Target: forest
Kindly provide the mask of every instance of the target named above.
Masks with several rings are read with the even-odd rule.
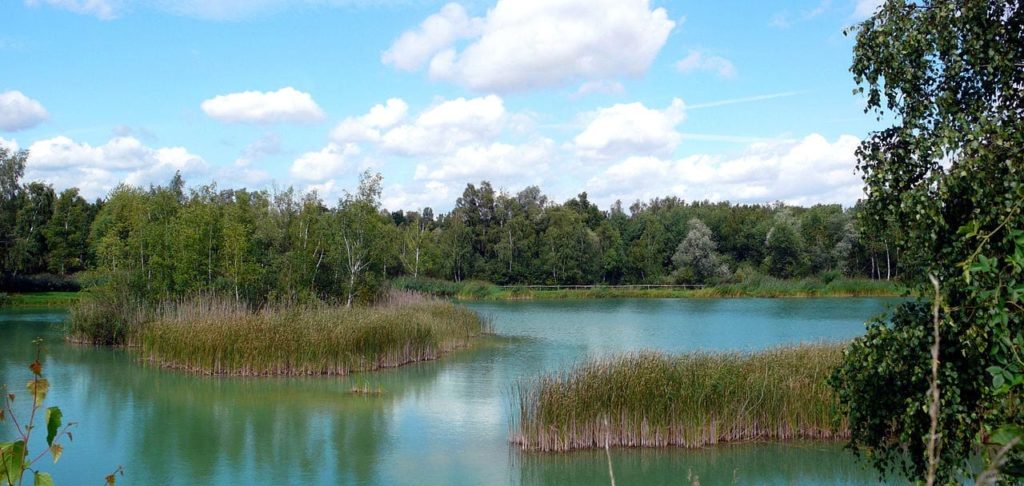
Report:
[[[198,293],[224,293],[249,302],[319,298],[339,299],[347,303],[371,299],[384,281],[397,276],[426,277],[455,281],[478,280],[502,284],[710,284],[740,280],[762,274],[784,279],[814,276],[895,279],[898,257],[887,242],[896,228],[859,218],[860,207],[844,208],[837,204],[797,207],[779,203],[747,205],[724,202],[685,201],[673,196],[600,209],[584,193],[558,204],[533,185],[513,194],[495,190],[490,183],[468,184],[450,212],[435,214],[431,208],[389,212],[380,205],[381,175],[364,173],[358,188],[331,205],[314,192],[303,193],[292,188],[276,192],[216,188],[216,184],[187,188],[179,173],[165,185],[145,188],[120,185],[105,198],[87,202],[74,187],[59,192],[42,182],[22,182],[27,152],[0,151],[1,198],[0,203],[0,260],[3,264],[3,290],[11,291],[73,287],[113,278],[152,301]]]

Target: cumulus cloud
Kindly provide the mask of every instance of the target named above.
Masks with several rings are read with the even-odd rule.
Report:
[[[587,182],[587,189],[602,201],[643,199],[659,196],[674,195],[693,200],[729,200],[735,202],[769,202],[777,200],[803,205],[831,202],[851,204],[863,196],[861,178],[853,172],[856,164],[854,152],[860,141],[855,136],[845,135],[831,142],[817,133],[797,141],[784,143],[762,143],[750,145],[746,153],[731,157],[703,154],[694,155],[676,160],[653,157],[629,157],[608,167]]]
[[[390,98],[383,104],[378,104],[372,107],[367,114],[357,117],[351,117],[344,120],[331,131],[331,138],[342,143],[352,142],[379,141],[381,134],[381,130],[393,127],[404,120],[408,112],[408,104],[400,98]]]
[[[0,130],[9,131],[16,131],[33,127],[46,120],[49,116],[47,110],[37,101],[26,96],[20,91],[13,90],[0,93]]]
[[[402,34],[382,56],[382,61],[400,69],[419,70],[425,65],[432,78],[452,81],[478,91],[508,92],[561,85],[578,80],[608,80],[623,76],[637,76],[646,72],[675,25],[663,8],[650,9],[649,0],[501,0],[481,18],[468,18],[463,7],[451,3],[423,22],[418,28]],[[464,38],[469,44],[460,50],[456,42]]]
[[[447,153],[467,143],[491,140],[501,132],[509,118],[501,98],[494,95],[475,98],[459,98],[440,102],[426,109],[411,120],[407,121],[408,104],[399,99],[390,99],[383,105],[375,105],[366,115],[345,119],[331,131],[331,140],[339,144],[365,142],[374,142],[382,151],[392,154],[411,156]]]
[[[854,20],[862,20],[871,17],[881,6],[884,2],[884,0],[857,0],[852,17]]]
[[[319,151],[305,153],[294,161],[290,169],[291,175],[297,179],[305,181],[323,181],[341,175],[352,166],[352,159],[360,153],[360,149],[355,144],[338,144],[332,142]]]
[[[676,62],[675,66],[678,71],[682,73],[707,72],[713,73],[722,78],[735,78],[737,74],[736,69],[732,62],[725,58],[718,56],[710,55],[697,51],[691,51],[687,56]]]
[[[440,100],[416,113],[411,113],[406,101],[395,98],[374,106],[363,115],[346,118],[331,131],[329,143],[323,149],[304,154],[291,165],[291,176],[305,181],[327,193],[335,189],[338,178],[351,177],[368,166],[377,166],[387,160],[415,168],[411,182],[387,188],[383,197],[387,205],[405,204],[405,208],[451,204],[447,197],[452,188],[472,181],[489,180],[498,185],[518,187],[528,183],[540,183],[556,153],[556,143],[532,131],[528,115],[508,112],[502,99],[495,94],[481,97]]]
[[[519,144],[495,143],[487,145],[470,145],[461,147],[454,152],[427,163],[418,164],[415,174],[416,180],[440,180],[461,182],[488,179],[500,182],[523,176],[540,175],[547,171],[547,162],[551,158],[553,143],[547,139],[539,139],[530,143]]]
[[[125,3],[123,0],[25,0],[25,4],[32,7],[40,5],[46,5],[52,7],[69,11],[74,13],[93,16],[103,20],[110,20],[116,18],[120,13]]]
[[[16,151],[20,148],[16,140],[7,140],[0,136],[0,147],[4,147],[11,151]]]
[[[669,106],[662,110],[648,108],[641,103],[618,104],[598,110],[582,132],[575,137],[572,143],[578,155],[582,157],[596,159],[609,159],[632,155],[668,155],[680,144],[681,138],[675,127],[685,119],[685,103],[676,97]]]
[[[479,35],[483,22],[482,18],[470,18],[464,7],[455,3],[448,3],[439,12],[428,17],[415,29],[404,32],[381,57],[383,63],[404,71],[413,71],[421,69],[438,52],[449,47],[458,40]]]
[[[462,188],[453,188],[452,184],[439,181],[428,181],[424,183],[412,185],[402,184],[386,184],[382,192],[382,206],[390,210],[418,210],[426,207],[437,208],[442,208],[450,205],[455,197],[455,191]]]
[[[120,182],[136,185],[163,184],[178,170],[187,175],[199,175],[205,173],[209,167],[203,159],[182,147],[150,148],[134,137],[116,137],[99,146],[76,142],[64,135],[35,142],[29,147],[29,157],[26,168],[26,180],[44,180],[58,187],[79,187],[83,195],[90,198],[103,196]]]
[[[281,123],[305,123],[321,121],[325,117],[324,113],[309,94],[290,87],[286,87],[275,91],[269,92],[249,91],[220,95],[202,102],[201,108],[210,117],[223,122],[234,123],[258,123],[262,124]]]

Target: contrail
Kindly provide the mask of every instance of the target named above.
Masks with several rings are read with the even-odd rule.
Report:
[[[791,91],[787,92],[784,92],[762,95],[722,100],[685,106],[685,110],[690,110],[730,105],[760,101],[794,96],[801,93],[797,91]]]

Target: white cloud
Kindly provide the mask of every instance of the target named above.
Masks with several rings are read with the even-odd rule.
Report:
[[[486,179],[498,184],[525,176],[538,177],[545,173],[548,167],[547,163],[552,157],[553,142],[547,139],[542,139],[529,143],[516,145],[504,143],[495,143],[487,145],[472,145],[461,147],[453,153],[428,163],[422,163],[416,166],[415,179],[422,180],[465,182]]]
[[[331,131],[331,139],[342,143],[353,142],[376,141],[380,139],[380,130],[390,128],[404,120],[408,112],[408,104],[400,98],[392,98],[387,100],[385,104],[378,104],[372,107],[368,113],[359,117],[351,117],[344,120]]]
[[[506,113],[503,102],[499,97],[492,95],[481,98],[460,98],[443,102],[422,112],[412,124],[401,125],[390,130],[382,136],[381,145],[385,150],[406,155],[434,154],[448,152],[463,144],[493,138],[500,132],[506,118]]]
[[[851,204],[864,195],[861,180],[854,170],[856,164],[854,152],[860,141],[855,136],[845,135],[831,142],[818,134],[812,134],[798,141],[785,143],[761,143],[751,145],[746,153],[732,157],[701,154],[674,160],[651,157],[630,157],[607,168],[587,181],[587,189],[598,199],[609,203],[616,199],[628,201],[668,195],[675,195],[691,200],[729,200],[733,202],[767,202],[781,200],[791,204],[840,203]]]
[[[448,3],[437,13],[426,18],[417,29],[404,32],[380,58],[383,63],[404,71],[413,71],[421,69],[438,52],[449,47],[458,40],[479,35],[483,23],[482,19],[469,17],[465,9],[460,4]]]
[[[862,20],[871,17],[881,6],[884,2],[884,0],[857,0],[852,17],[857,20]]]
[[[7,140],[0,136],[0,147],[4,147],[11,151],[15,151],[19,150],[19,146],[16,140]]]
[[[94,16],[103,20],[109,20],[117,17],[120,13],[125,2],[121,0],[25,0],[25,4],[32,7],[42,4],[80,14]]]
[[[732,62],[725,58],[718,56],[708,55],[698,51],[691,51],[686,57],[678,61],[675,65],[677,70],[682,73],[705,72],[713,73],[722,78],[735,78],[737,73],[735,67]]]
[[[149,148],[133,137],[116,137],[99,146],[76,142],[64,135],[35,142],[29,147],[29,157],[26,168],[26,180],[43,180],[59,187],[79,187],[83,195],[89,198],[103,196],[121,181],[134,185],[162,184],[167,182],[175,172],[180,170],[185,176],[205,174],[209,167],[203,159],[182,147]]]
[[[343,174],[353,168],[352,159],[360,154],[358,146],[351,144],[340,145],[332,142],[318,152],[307,152],[294,161],[290,169],[291,175],[297,179],[308,181],[323,181]]]
[[[618,104],[598,110],[584,130],[573,139],[573,144],[579,156],[595,159],[610,159],[633,155],[668,155],[680,144],[681,138],[675,127],[685,119],[685,105],[681,99],[675,98],[669,106],[662,110],[648,108],[641,103]]]
[[[425,183],[412,186],[401,184],[385,184],[382,195],[382,205],[389,210],[404,210],[408,211],[419,210],[426,207],[437,208],[443,208],[452,204],[455,196],[452,184],[436,181],[426,181]]]
[[[428,72],[432,78],[450,80],[478,91],[507,92],[562,85],[577,80],[608,80],[623,76],[638,76],[646,72],[675,25],[663,8],[650,9],[649,0],[500,0],[482,19],[467,19],[461,6],[449,4],[422,24],[419,29],[404,33],[384,55],[384,62],[406,70],[419,69],[429,55]],[[469,37],[470,44],[459,51],[456,40]]]
[[[446,199],[451,188],[472,181],[489,180],[497,185],[522,186],[526,182],[539,184],[556,154],[556,144],[549,139],[536,134],[529,114],[509,113],[498,95],[441,100],[417,113],[411,113],[405,101],[395,98],[374,106],[364,115],[346,118],[332,130],[328,145],[321,150],[305,154],[294,162],[291,169],[292,176],[325,190],[337,188],[322,186],[341,177],[348,177],[368,166],[378,166],[384,163],[398,163],[415,168],[410,183],[385,186],[384,202],[390,207],[444,206],[452,202]]]
[[[291,87],[286,87],[276,91],[270,92],[248,91],[217,96],[202,102],[201,108],[210,117],[223,122],[234,123],[259,123],[263,124],[289,122],[299,123],[320,121],[326,116],[308,93],[301,92]]]
[[[49,116],[47,110],[37,101],[26,96],[19,91],[13,90],[0,93],[0,130],[11,131],[16,131],[33,127],[46,120]]]

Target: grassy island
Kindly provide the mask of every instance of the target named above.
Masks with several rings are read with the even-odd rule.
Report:
[[[407,292],[392,292],[385,302],[373,306],[348,308],[323,304],[254,308],[230,299],[195,298],[148,308],[139,307],[112,315],[102,308],[102,301],[86,302],[73,309],[71,335],[73,341],[109,344],[126,344],[140,348],[143,359],[154,364],[200,374],[260,376],[269,375],[343,375],[353,372],[395,367],[414,362],[435,359],[450,351],[469,345],[472,339],[488,331],[488,323],[466,307],[445,301]],[[121,309],[132,309],[121,302]]]
[[[514,417],[512,441],[525,450],[562,451],[610,446],[629,447],[653,447],[674,446],[695,448],[721,443],[763,440],[830,439],[846,437],[849,433],[843,420],[836,414],[836,397],[827,383],[828,377],[842,359],[841,345],[821,344],[781,348],[755,353],[698,353],[675,356],[646,352],[586,363],[572,369],[521,382],[514,388],[514,400],[518,402],[518,417]]]

